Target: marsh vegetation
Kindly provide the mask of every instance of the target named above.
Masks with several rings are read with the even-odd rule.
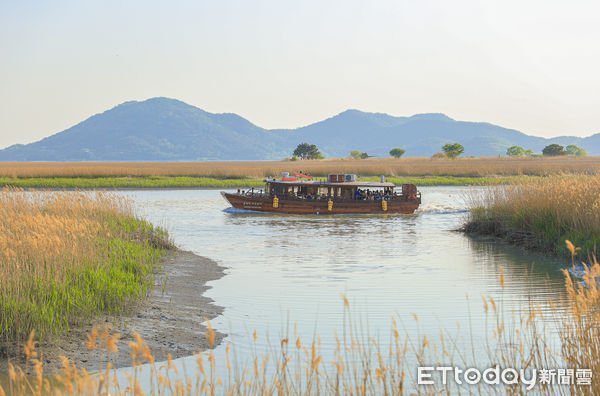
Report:
[[[135,216],[130,202],[114,195],[102,193],[68,192],[28,192],[21,190],[5,189],[0,192],[0,301],[0,347],[4,351],[26,339],[34,330],[38,339],[51,339],[68,333],[70,327],[89,319],[98,313],[117,313],[127,309],[129,303],[145,295],[152,282],[152,272],[164,250],[172,246],[166,232]]]
[[[464,227],[465,231],[499,236],[517,244],[555,254],[569,257],[571,253],[565,246],[564,241],[569,240],[581,249],[576,252],[581,260],[592,260],[600,243],[600,177],[588,175],[556,175],[542,179],[531,179],[510,185],[491,187],[474,197],[470,218]]]

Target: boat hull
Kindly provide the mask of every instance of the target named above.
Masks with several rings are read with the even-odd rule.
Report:
[[[273,207],[273,199],[269,197],[258,195],[244,195],[221,192],[224,198],[235,208],[239,209],[273,213],[294,214],[330,215],[333,214],[384,214],[389,213],[412,214],[420,206],[420,199],[405,201],[393,200],[387,201],[387,210],[384,210],[381,201],[335,201],[330,211],[328,205],[328,201],[324,200],[290,200],[280,199],[278,203],[278,207]]]

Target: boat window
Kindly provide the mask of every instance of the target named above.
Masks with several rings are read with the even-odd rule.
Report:
[[[285,190],[285,186],[281,185],[276,185],[272,186],[273,193],[276,195],[283,195]]]

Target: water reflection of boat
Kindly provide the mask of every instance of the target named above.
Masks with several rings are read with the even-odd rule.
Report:
[[[380,182],[360,182],[354,174],[330,174],[326,181],[315,181],[309,176],[299,173],[291,174],[284,172],[281,179],[265,179],[265,190],[260,189],[239,190],[235,193],[220,192],[233,207],[240,209],[275,213],[298,214],[348,214],[381,213],[396,213],[411,214],[418,208],[421,202],[421,195],[414,184],[402,184],[400,193],[396,192],[394,183],[386,182],[382,176]]]

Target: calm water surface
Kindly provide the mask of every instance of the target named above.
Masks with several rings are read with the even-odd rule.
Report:
[[[213,287],[205,294],[225,309],[223,315],[213,320],[213,327],[229,336],[216,350],[217,357],[223,354],[226,342],[233,341],[240,363],[250,358],[251,333],[255,328],[260,336],[257,345],[259,353],[268,349],[267,333],[276,346],[286,324],[295,325],[303,340],[310,340],[318,332],[325,354],[334,348],[334,330],[341,331],[343,314],[342,292],[348,296],[354,315],[367,325],[370,334],[388,340],[392,317],[397,317],[408,334],[416,334],[416,324],[410,313],[418,313],[420,332],[438,336],[440,329],[455,330],[459,321],[463,327],[471,326],[476,339],[484,333],[485,323],[480,296],[492,296],[504,303],[508,310],[525,306],[532,299],[545,307],[549,297],[561,297],[564,286],[559,262],[543,256],[524,252],[489,239],[474,239],[452,230],[459,227],[466,215],[465,198],[473,189],[466,187],[423,187],[423,207],[413,215],[302,216],[248,213],[232,210],[217,190],[171,190],[120,192],[134,199],[139,214],[168,229],[179,247],[210,258],[228,268],[224,277],[209,284]],[[501,266],[505,272],[505,288],[501,287],[499,281]]]

